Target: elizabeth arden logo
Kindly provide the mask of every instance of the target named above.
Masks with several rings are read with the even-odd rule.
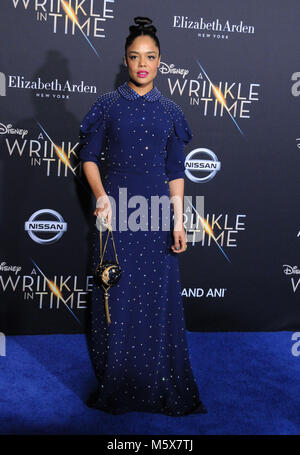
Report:
[[[93,94],[97,94],[97,87],[94,85],[88,85],[82,80],[76,83],[72,83],[68,80],[61,81],[56,78],[52,80],[43,80],[39,77],[35,80],[26,79],[26,77],[22,75],[7,75],[4,73],[0,72],[0,96],[6,96],[6,88],[17,89],[27,89],[35,91],[35,96],[46,98],[52,97],[53,98],[64,98],[69,99],[70,94],[78,93],[83,94],[88,93]]]
[[[232,23],[229,19],[223,22],[218,19],[208,20],[202,17],[192,20],[187,16],[173,16],[173,27],[176,28],[190,29],[197,30],[201,32],[207,32],[226,33],[231,34],[235,33],[244,34],[254,34],[255,30],[254,26],[245,24],[241,19],[238,24]]]

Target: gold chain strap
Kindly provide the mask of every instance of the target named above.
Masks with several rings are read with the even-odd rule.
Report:
[[[108,240],[110,233],[112,239],[115,256],[116,261],[119,266],[118,256],[117,256],[115,244],[112,230],[111,226],[107,227],[108,231],[107,236],[104,247],[102,253],[102,227],[100,223],[99,235],[100,237],[100,263],[98,267],[99,267],[103,264],[102,263]],[[102,282],[102,287],[104,291],[105,310],[108,323],[110,325],[111,321],[109,313],[108,302],[109,295],[108,291],[111,286],[110,284],[106,289],[105,287],[103,283]]]
[[[107,228],[108,230],[107,236],[103,252],[102,254],[102,227],[100,223],[99,237],[100,235],[100,265],[101,265],[103,260],[109,236],[110,233],[111,235],[115,256],[116,262],[119,266],[119,263],[115,245],[113,234],[111,226]]]

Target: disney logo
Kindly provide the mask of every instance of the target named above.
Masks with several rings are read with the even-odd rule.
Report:
[[[28,130],[11,128],[13,127],[12,126],[11,124],[5,125],[2,123],[0,123],[0,134],[17,134],[22,135],[22,138],[24,138],[24,136],[28,134]]]
[[[283,265],[284,268],[285,266],[284,273],[287,275],[296,274],[300,274],[300,271],[297,266],[293,266],[293,267],[289,265]]]
[[[158,68],[162,75],[163,74],[170,74],[168,73],[175,74],[179,74],[183,76],[183,79],[189,72],[189,70],[185,69],[175,68],[175,65],[173,64],[169,65],[165,64],[167,63],[161,62],[159,68]]]
[[[3,271],[11,271],[15,272],[16,275],[21,269],[21,267],[19,266],[6,265],[6,262],[2,262],[0,265],[0,270]]]

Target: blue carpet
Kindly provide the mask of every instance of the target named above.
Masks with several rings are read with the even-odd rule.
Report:
[[[113,416],[98,410],[88,408],[84,402],[97,384],[90,362],[85,335],[55,335],[11,336],[7,337],[6,357],[0,357],[0,434],[170,434],[187,435],[191,434],[214,435],[279,435],[300,433],[300,399],[299,388],[300,358],[292,355],[292,332],[216,332],[199,333],[187,331],[190,356],[202,399],[209,412],[205,415],[199,414],[181,417],[169,417],[164,415],[134,412],[119,416]]]

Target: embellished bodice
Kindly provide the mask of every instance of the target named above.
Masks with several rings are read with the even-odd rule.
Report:
[[[164,169],[169,181],[176,178],[184,178],[185,165],[184,167],[185,156],[183,148],[192,138],[192,134],[181,108],[172,100],[165,97],[155,86],[144,95],[140,95],[125,82],[114,90],[100,95],[84,118],[80,127],[80,135],[79,153],[82,161],[93,161],[99,165],[101,160],[107,160],[107,171],[116,171],[122,173],[130,172],[147,175]]]

